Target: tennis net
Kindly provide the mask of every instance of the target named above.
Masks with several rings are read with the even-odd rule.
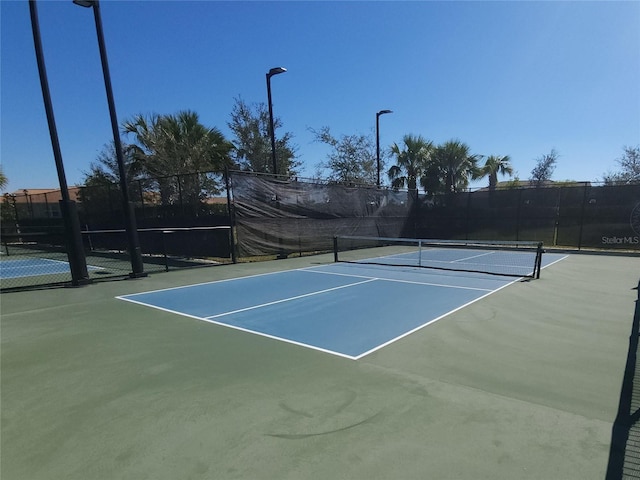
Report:
[[[510,241],[441,240],[348,236],[335,236],[334,241],[334,261],[340,262],[395,266],[427,268],[454,271],[473,272],[507,276],[539,278],[543,251],[543,242]]]

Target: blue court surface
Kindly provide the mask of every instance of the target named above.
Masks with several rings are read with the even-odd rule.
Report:
[[[213,282],[116,297],[123,300],[299,345],[352,359],[359,359],[462,308],[518,281],[519,279],[467,272],[443,272],[420,268],[336,263],[327,265]],[[566,257],[556,254],[546,254],[542,262],[547,266]]]
[[[69,262],[42,258],[32,258],[30,259],[2,260],[0,263],[0,279],[5,280],[5,279],[20,278],[34,276],[70,273]],[[87,266],[89,271],[102,269],[101,267]]]

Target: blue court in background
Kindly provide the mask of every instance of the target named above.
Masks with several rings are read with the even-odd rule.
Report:
[[[5,280],[5,279],[20,278],[34,276],[58,274],[70,273],[70,267],[68,262],[43,258],[31,258],[27,259],[3,260],[0,263],[0,279]],[[103,268],[87,265],[88,271],[99,270]]]
[[[513,278],[464,272],[443,272],[419,268],[337,263],[333,264],[129,295],[118,297],[120,299],[208,322],[226,326],[353,359],[358,359],[442,318],[465,306],[518,281]],[[564,255],[546,254],[542,265],[549,265],[563,259]]]

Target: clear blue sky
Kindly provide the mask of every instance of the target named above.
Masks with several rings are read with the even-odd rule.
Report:
[[[419,134],[439,144],[455,137],[467,143],[475,154],[509,155],[520,179],[528,179],[537,158],[554,148],[561,154],[553,179],[596,180],[615,167],[624,145],[640,145],[640,2],[509,2],[345,1],[341,2],[177,1],[102,1],[101,9],[119,122],[139,113],[169,114],[188,109],[196,111],[205,125],[218,128],[231,138],[227,122],[236,96],[250,103],[266,101],[265,73],[272,67],[285,66],[288,72],[271,79],[275,114],[283,120],[283,131],[292,132],[305,173],[312,176],[328,149],[314,141],[308,129],[329,126],[334,134],[374,134],[376,111],[389,108],[395,113],[381,117],[381,146],[400,143],[404,134]],[[65,1],[38,1],[45,58],[68,184],[81,183],[90,163],[112,138],[92,11]],[[11,191],[26,188],[58,188],[58,183],[38,77],[27,1],[1,1],[1,162]]]

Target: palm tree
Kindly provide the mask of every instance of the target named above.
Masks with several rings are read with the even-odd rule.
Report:
[[[230,165],[229,154],[233,146],[226,141],[222,133],[216,128],[208,128],[201,124],[196,113],[184,110],[176,115],[168,115],[161,118],[159,124],[160,128],[159,143],[156,148],[159,154],[151,166],[155,171],[157,176],[168,175],[182,175],[179,190],[183,198],[183,203],[187,203],[197,208],[203,192],[220,192],[220,186],[209,176],[201,173],[214,171],[221,172]]]
[[[3,171],[1,165],[0,168],[0,189],[4,189],[8,183],[8,180]]]
[[[123,123],[122,128],[123,133],[134,137],[134,142],[132,146],[133,157],[141,164],[146,175],[154,179],[157,184],[160,195],[160,200],[162,205],[170,205],[175,203],[175,190],[177,190],[173,184],[172,179],[167,180],[167,175],[159,165],[163,163],[161,159],[163,154],[161,144],[161,116],[157,114],[153,114],[146,116],[139,114]]]
[[[201,172],[223,172],[226,167],[231,166],[230,153],[233,147],[217,128],[208,128],[201,124],[196,113],[191,111],[182,111],[175,115],[152,115],[148,117],[138,115],[123,124],[123,132],[134,135],[136,142],[136,155],[143,163],[145,172],[157,181],[160,190],[161,200],[164,205],[177,203],[181,196],[189,203],[195,206],[198,202],[203,191],[215,192],[219,190],[218,182]]]
[[[445,193],[454,193],[466,189],[469,183],[469,178],[475,178],[478,174],[478,166],[477,168],[478,155],[471,154],[468,145],[458,140],[450,140],[435,149],[433,157],[434,166],[439,172],[440,177]]]
[[[419,135],[415,136],[410,134],[404,136],[402,148],[394,143],[391,148],[391,152],[396,158],[396,165],[391,166],[388,172],[388,176],[392,183],[392,188],[402,188],[407,187],[410,193],[417,190],[417,186],[418,180],[422,178],[428,169],[429,163],[433,150],[433,142],[429,141]]]
[[[137,155],[144,160],[146,170],[153,176],[173,175],[203,171],[213,171],[222,170],[229,165],[229,154],[233,146],[228,142],[217,128],[208,128],[201,124],[196,113],[189,111],[182,111],[175,115],[152,115],[148,117],[138,115],[123,124],[124,133],[134,135],[137,142]]]
[[[202,171],[223,170],[228,164],[230,151],[232,146],[217,128],[208,128],[201,124],[196,113],[189,111],[183,111],[175,115],[167,115],[160,118],[158,124],[158,132],[156,147],[158,165],[154,167],[158,169],[162,169],[161,173],[170,174],[188,173]]]
[[[477,178],[489,177],[489,189],[493,191],[496,187],[498,174],[505,175],[513,175],[513,169],[510,163],[510,159],[509,155],[501,156],[492,155],[487,158],[483,167],[479,170]]]

